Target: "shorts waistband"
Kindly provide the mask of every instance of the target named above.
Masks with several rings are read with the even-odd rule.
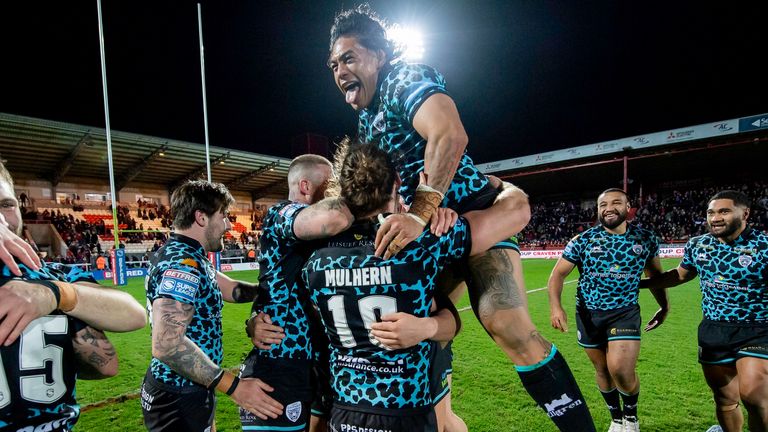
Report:
[[[433,408],[431,405],[411,408],[390,408],[370,407],[355,405],[348,405],[340,402],[334,401],[333,408],[349,411],[361,412],[385,416],[398,417],[405,417],[425,415],[431,412]]]
[[[166,391],[171,392],[182,394],[187,394],[199,392],[209,392],[209,390],[201,385],[197,384],[189,386],[178,386],[162,382],[155,378],[150,370],[148,370],[145,376],[145,381],[154,387],[159,388]]]

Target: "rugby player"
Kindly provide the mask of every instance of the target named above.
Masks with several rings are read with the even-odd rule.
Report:
[[[702,295],[703,319],[698,328],[698,355],[705,379],[714,396],[717,420],[725,432],[742,431],[744,420],[739,405],[742,401],[748,414],[748,427],[750,431],[767,431],[768,425],[768,236],[748,226],[751,202],[742,191],[724,190],[709,198],[706,214],[709,233],[690,239],[686,245],[681,263],[675,268],[649,279],[644,279],[641,286],[658,287],[674,287],[699,276]]]
[[[639,393],[639,379],[636,368],[640,347],[640,308],[638,302],[639,282],[644,271],[649,276],[659,275],[662,271],[658,254],[659,238],[654,232],[627,223],[630,204],[626,194],[622,189],[610,188],[597,197],[597,212],[599,224],[574,237],[565,247],[563,254],[553,269],[548,282],[552,327],[563,332],[567,331],[567,316],[561,303],[564,280],[575,268],[579,267],[579,279],[576,294],[576,312],[577,338],[595,368],[597,385],[613,418],[608,432],[639,431],[637,408]],[[647,328],[649,330],[661,324],[670,310],[665,289],[654,289],[653,293],[660,306]]]
[[[80,411],[75,395],[76,379],[98,379],[116,375],[118,370],[118,358],[112,345],[100,329],[115,331],[129,331],[143,327],[147,322],[142,308],[129,294],[116,290],[99,287],[88,273],[74,271],[66,274],[54,268],[45,266],[34,269],[23,263],[15,267],[22,273],[20,279],[14,277],[10,268],[0,263],[0,368],[0,429],[11,431],[69,431],[78,420]],[[14,194],[13,179],[0,162],[0,213],[3,227],[15,235],[20,235],[22,228],[20,209]]]
[[[509,210],[497,205],[492,212],[468,214],[441,238],[426,232],[396,256],[386,259],[375,256],[376,214],[390,212],[395,208],[399,183],[393,162],[386,153],[375,145],[363,144],[351,147],[345,157],[339,176],[341,195],[357,222],[343,233],[325,241],[324,246],[313,253],[304,270],[304,278],[313,301],[319,309],[324,326],[331,343],[331,368],[335,398],[329,426],[331,430],[363,430],[367,428],[398,431],[433,431],[437,428],[433,410],[429,382],[430,342],[421,342],[412,348],[395,349],[378,341],[371,332],[372,325],[387,315],[399,312],[422,318],[428,317],[438,271],[449,260],[458,260],[491,247],[500,239],[499,228],[522,229],[529,218],[524,214],[517,214],[498,220],[500,214]],[[525,196],[519,189],[513,188],[507,193]],[[442,333],[446,330],[437,326],[433,331]],[[467,220],[473,225],[471,239]],[[440,339],[454,335],[431,335]]]
[[[167,243],[152,256],[146,283],[147,304],[152,328],[152,359],[142,386],[142,409],[145,425],[149,431],[215,431],[214,420],[216,397],[214,391],[218,390],[227,394],[241,407],[261,418],[276,418],[284,407],[268,395],[273,389],[259,379],[237,377],[220,366],[223,357],[221,315],[223,302],[251,302],[256,298],[257,285],[231,280],[215,270],[205,253],[220,251],[222,247],[222,236],[232,227],[228,217],[228,209],[235,201],[224,185],[197,180],[187,182],[174,191],[171,197],[171,212],[175,229]]]
[[[262,419],[241,408],[240,417],[243,430],[276,431],[305,431],[312,415],[313,430],[318,430],[329,409],[322,404],[323,394],[314,394],[312,373],[318,370],[313,364],[314,351],[327,345],[325,340],[312,344],[312,312],[300,276],[301,269],[312,250],[312,239],[333,235],[346,229],[352,222],[352,215],[338,198],[323,199],[328,182],[332,175],[332,163],[322,156],[308,154],[297,157],[291,163],[288,171],[289,199],[271,207],[264,218],[259,261],[260,270],[259,283],[265,294],[254,302],[250,334],[259,333],[259,337],[253,339],[255,347],[246,359],[240,376],[259,378],[274,388],[272,396],[286,408],[277,418]],[[260,320],[261,328],[252,329]],[[273,329],[277,334],[262,333]],[[264,319],[254,320],[258,315]],[[264,324],[271,326],[265,329]]]
[[[328,65],[347,104],[357,111],[359,119],[358,134],[363,142],[375,142],[396,158],[397,170],[402,182],[399,192],[410,207],[408,215],[391,215],[382,225],[376,239],[377,253],[387,258],[397,253],[410,241],[420,235],[424,226],[431,221],[437,206],[450,207],[460,214],[501,204],[497,191],[478,170],[465,151],[468,140],[454,102],[448,95],[442,75],[432,67],[398,61],[396,52],[380,20],[365,6],[338,13],[331,31]],[[489,334],[515,364],[524,387],[561,430],[595,430],[586,403],[565,360],[555,347],[538,332],[528,314],[520,258],[516,242],[506,241],[486,253],[471,258],[468,265],[469,273],[458,279],[469,280],[470,298],[474,311]],[[427,183],[417,188],[421,172],[426,174]],[[564,396],[574,402],[560,406]],[[529,211],[527,201],[519,204]],[[458,288],[457,283],[440,284]]]

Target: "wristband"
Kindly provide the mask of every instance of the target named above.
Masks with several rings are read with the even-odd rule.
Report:
[[[226,370],[222,369],[220,371],[213,380],[207,387],[208,390],[215,390],[217,386],[222,379]]]
[[[230,395],[234,392],[236,388],[240,378],[228,372],[224,372],[215,388],[220,391]]]
[[[230,396],[233,394],[236,389],[238,385],[240,380],[239,376],[234,376],[234,379],[230,387],[226,392],[227,395]]]
[[[427,223],[420,217],[415,214],[411,213],[406,213],[406,215],[410,217],[416,221],[423,227],[425,227]]]
[[[439,206],[445,196],[438,191],[426,185],[420,184],[417,188],[415,193],[413,202],[408,213],[414,215],[419,218],[424,222],[424,227],[430,220],[432,215]]]
[[[253,311],[249,318],[245,320],[245,326],[246,334],[250,339],[254,336],[249,330],[249,322],[255,318],[258,314],[258,311]]]
[[[78,301],[78,296],[77,291],[75,286],[69,283],[57,281],[59,283],[54,283],[59,287],[60,295],[60,299],[58,303],[58,309],[64,312],[69,312],[73,310],[76,306]]]

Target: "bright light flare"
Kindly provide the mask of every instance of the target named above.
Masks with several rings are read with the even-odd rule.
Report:
[[[424,52],[424,45],[421,31],[414,27],[404,27],[396,26],[387,30],[387,37],[398,46],[401,47],[403,58],[408,61],[417,61],[422,59]]]

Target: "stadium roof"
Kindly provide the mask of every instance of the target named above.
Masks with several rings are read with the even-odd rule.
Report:
[[[0,154],[5,165],[16,179],[47,180],[54,186],[62,182],[109,181],[108,151],[105,129],[15,115],[0,113]],[[115,186],[118,191],[127,186],[160,185],[171,189],[189,178],[205,178],[207,174],[205,145],[200,144],[111,130]],[[290,160],[271,156],[211,146],[210,151],[212,181],[226,184],[233,191],[250,192],[253,198],[283,198],[287,196],[287,173]]]

